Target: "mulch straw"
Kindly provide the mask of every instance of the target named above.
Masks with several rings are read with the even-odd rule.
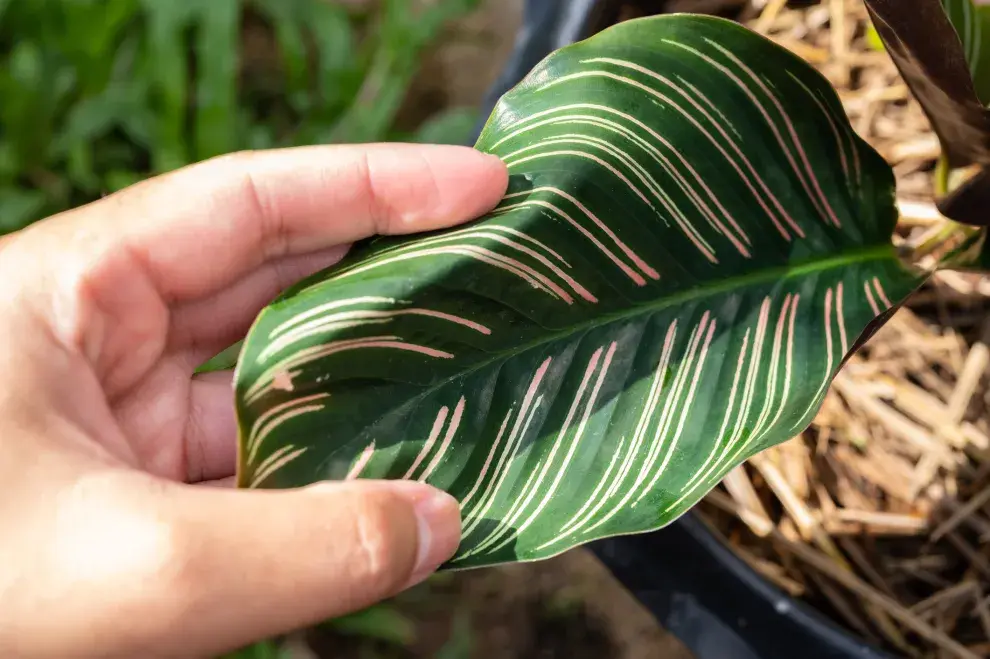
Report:
[[[851,631],[903,657],[990,657],[990,389],[985,375],[990,364],[990,280],[975,275],[940,272],[842,369],[812,426],[795,439],[758,455],[731,473],[698,507],[699,514],[755,569],[786,592],[815,606]],[[901,219],[894,242],[915,253],[943,228],[945,221],[932,204],[932,171],[940,149],[926,119],[886,54],[869,49],[865,37],[868,18],[861,0],[831,0],[795,9],[782,0],[704,0],[719,11],[737,8],[742,21],[814,64],[837,89],[855,130],[881,153],[896,170]]]

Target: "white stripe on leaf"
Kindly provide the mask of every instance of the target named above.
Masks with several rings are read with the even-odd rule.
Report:
[[[265,412],[255,420],[244,445],[248,451],[248,463],[254,462],[261,444],[274,430],[287,421],[299,415],[323,409],[322,402],[329,398],[329,394],[321,393],[288,401],[275,406]],[[321,401],[321,404],[311,405],[317,401]]]
[[[673,90],[677,91],[696,109],[703,115],[708,122],[722,137],[748,171],[749,177],[743,171],[739,164],[699,121],[676,102],[656,89],[631,78],[602,70],[592,70],[565,75],[547,84],[547,88],[574,80],[590,77],[600,77],[614,80],[641,90],[667,103],[698,130],[720,153],[731,168],[735,170],[755,201],[769,218],[783,238],[788,241],[792,239],[789,233],[766,204],[765,197],[770,200],[779,214],[798,237],[804,238],[804,232],[788,213],[740,147],[713,117],[681,88],[654,72],[648,72],[667,83]],[[606,58],[597,58],[582,61],[583,63],[600,61]],[[637,65],[632,65],[647,72]]]
[[[887,296],[878,277],[873,277],[872,282],[875,290],[880,301],[884,304],[884,309],[890,309],[893,305]]]
[[[709,39],[704,39],[708,44],[720,52],[749,78],[753,81],[777,110],[791,139],[803,166],[799,167],[794,155],[782,136],[777,124],[769,115],[763,103],[746,83],[730,69],[699,50],[685,44],[665,39],[664,43],[675,46],[693,54],[724,74],[749,98],[756,110],[760,113],[773,133],[780,147],[809,198],[815,206],[824,221],[840,228],[841,223],[831,206],[827,197],[822,190],[816,174],[809,160],[789,115],[775,94],[767,87],[766,83],[743,62],[726,48]]]
[[[326,303],[307,310],[279,324],[269,334],[269,340],[274,338],[311,318],[323,315],[325,312],[344,307],[351,306],[377,303],[381,304],[392,305],[396,303],[396,299],[377,296],[364,296]]]
[[[510,456],[514,455],[517,445],[525,435],[534,416],[542,401],[542,396],[536,399],[535,406],[533,403],[543,379],[552,362],[552,357],[548,357],[537,370],[528,387],[505,448],[501,455],[488,485],[484,490],[481,499],[475,508],[468,512],[464,520],[462,535],[462,539],[467,537],[484,517],[494,501],[501,485],[513,465]],[[531,404],[533,407],[532,414],[529,413]],[[466,504],[462,504],[462,512]]]
[[[520,535],[535,521],[556,492],[564,475],[585,432],[589,420],[605,380],[617,347],[617,342],[612,342],[606,354],[593,388],[585,405],[581,420],[562,463],[556,469],[556,474],[550,486],[535,509],[525,521],[516,528],[512,528],[519,516],[528,506],[531,500],[539,490],[539,486],[551,466],[558,449],[566,439],[570,418],[565,423],[555,441],[538,480],[515,515],[506,522],[505,528],[512,533],[488,552],[494,554],[514,539],[514,535]],[[589,373],[593,371],[602,352],[602,347],[595,352],[581,388],[574,400],[575,406],[581,398]],[[479,545],[475,551],[483,551],[483,547]]]
[[[434,457],[423,473],[417,480],[421,482],[426,482],[438,467],[445,456],[458,429],[462,417],[466,402],[465,398],[462,396],[456,406],[442,444]]]
[[[662,352],[654,375],[653,382],[631,443],[618,473],[603,497],[595,502],[594,507],[579,520],[580,513],[576,514],[564,524],[561,530],[561,538],[572,535],[585,526],[614,495],[627,476],[634,460],[639,456],[640,446],[651,423],[664,386],[677,335],[677,320],[675,319],[668,327]]]
[[[272,390],[275,379],[280,373],[287,373],[292,369],[303,367],[313,362],[341,352],[362,349],[390,349],[415,353],[438,359],[450,359],[454,357],[452,353],[426,346],[407,342],[396,336],[376,336],[331,342],[327,344],[321,344],[299,351],[268,368],[244,394],[245,401],[251,404]]]
[[[636,500],[636,504],[645,497],[654,487],[664,473],[676,450],[680,438],[683,432],[687,418],[693,411],[692,406],[698,385],[703,375],[704,366],[717,324],[716,320],[712,319],[694,372],[685,402],[680,407],[681,416],[675,432],[670,442],[664,458],[653,477],[645,489]],[[706,311],[700,325],[699,338],[704,332],[704,326],[710,314]],[[693,358],[693,354],[689,359]]]
[[[403,480],[410,479],[420,465],[426,458],[440,434],[449,411],[448,407],[444,406],[439,411],[436,417],[430,432],[421,450],[415,459],[413,463],[402,477]]]
[[[675,415],[675,409],[679,403],[693,365],[695,356],[710,316],[709,312],[705,311],[698,325],[696,325],[689,338],[687,353],[678,368],[670,391],[667,396],[650,449],[632,486],[628,488],[622,498],[612,509],[593,524],[581,532],[587,534],[606,523],[615,515],[624,510],[626,505],[638,492],[652,471],[664,444],[671,424]]]
[[[271,455],[256,468],[254,475],[249,484],[249,489],[257,488],[276,472],[295,460],[305,453],[308,449],[306,447],[296,448],[292,445],[286,445]]]
[[[488,327],[466,318],[452,314],[423,308],[408,308],[388,311],[370,310],[345,312],[314,318],[286,332],[268,344],[258,357],[259,362],[263,361],[279,351],[283,350],[297,342],[313,336],[370,324],[385,324],[398,317],[407,316],[422,316],[446,321],[466,327],[484,335],[490,335],[491,331]]]
[[[723,445],[723,441],[726,437],[729,421],[732,415],[738,390],[739,380],[746,361],[746,352],[750,336],[751,328],[747,328],[744,335],[742,344],[739,354],[728,401],[722,424],[707,458],[686,483],[682,489],[681,496],[663,512],[668,513],[678,506],[692,494],[699,487],[704,484],[709,473],[708,468]]]
[[[340,280],[380,268],[384,266],[413,259],[446,255],[466,257],[492,266],[521,278],[534,288],[544,291],[551,296],[562,300],[569,304],[573,304],[573,298],[555,283],[529,266],[517,260],[478,246],[465,244],[451,247],[417,249],[400,255],[372,261],[334,276],[330,280]]]
[[[510,529],[521,511],[533,496],[529,487],[536,476],[539,474],[536,484],[537,488],[548,470],[562,438],[566,436],[588,385],[601,357],[604,348],[598,348],[593,354],[587,365],[577,391],[572,400],[567,414],[548,457],[542,463],[532,470],[530,479],[516,497],[514,503],[503,517],[505,522],[476,544],[472,550],[465,556],[479,553],[496,540],[505,530]]]
[[[467,508],[484,481],[486,475],[492,460],[498,449],[505,430],[512,415],[512,407],[506,414],[485,461],[472,488],[464,498],[460,502],[460,507],[462,511]]]
[[[602,150],[608,155],[622,163],[646,188],[657,200],[678,225],[682,232],[694,245],[705,258],[714,263],[718,262],[712,247],[684,215],[681,209],[677,206],[652,175],[632,156],[607,141],[591,136],[576,134],[559,134],[536,142],[505,156],[505,163],[510,167],[535,157],[542,157],[543,154],[513,161],[511,158],[519,154],[543,148],[549,145],[580,145]],[[547,151],[546,155],[572,154],[587,158],[603,166],[622,180],[646,203],[656,212],[656,207],[646,198],[645,194],[617,169],[598,157],[586,152],[570,151]],[[667,216],[657,213],[662,220],[667,224]]]
[[[574,219],[567,213],[557,206],[547,201],[535,199],[528,199],[496,209],[496,213],[503,213],[522,208],[535,206],[545,208],[562,218],[577,229],[591,241],[627,275],[638,285],[642,286],[646,284],[645,279],[606,247],[585,227]],[[530,192],[552,191],[562,197],[566,198],[571,197],[553,188],[537,188]],[[510,199],[519,195],[506,195],[505,199]],[[587,212],[588,216],[594,216]],[[521,194],[531,194],[527,192]]]
[[[375,442],[373,439],[363,450],[346,475],[344,480],[349,481],[359,478],[374,455],[375,447]]]
[[[773,302],[771,297],[765,297],[762,303],[754,332],[749,359],[749,364],[741,402],[732,433],[727,442],[723,445],[721,453],[715,462],[709,466],[708,471],[701,479],[702,485],[708,480],[711,474],[719,473],[727,464],[731,464],[730,455],[738,452],[733,450],[741,439],[751,413],[756,394],[766,334]]]
[[[637,144],[672,177],[683,192],[690,198],[705,217],[706,221],[720,233],[729,238],[735,248],[746,257],[750,256],[748,249],[738,241],[751,245],[750,239],[700,176],[688,159],[665,138],[637,118],[613,108],[601,105],[584,103],[565,105],[536,113],[522,120],[517,124],[527,124],[523,127],[513,130],[491,148],[497,148],[501,143],[531,130],[548,125],[577,123],[596,126],[624,136]],[[618,123],[593,114],[569,114],[531,123],[533,119],[548,115],[578,109],[605,112],[634,124],[673,154],[689,176],[685,176],[659,149],[633,130]],[[716,206],[732,227],[735,233],[728,231],[700,195],[692,186],[692,182],[696,183]]]

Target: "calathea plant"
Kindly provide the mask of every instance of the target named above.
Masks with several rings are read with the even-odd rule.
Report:
[[[670,15],[623,23],[551,55],[498,104],[476,146],[505,160],[511,187],[496,209],[468,225],[407,239],[377,238],[357,247],[343,262],[294,286],[260,314],[244,344],[236,374],[236,403],[240,426],[239,484],[244,487],[287,488],[325,479],[402,478],[424,481],[450,492],[461,501],[464,539],[449,568],[544,558],[599,537],[658,529],[689,509],[731,469],[750,456],[797,434],[810,423],[843,360],[873,333],[928,274],[900,262],[890,241],[896,216],[893,171],[852,130],[827,80],[794,55],[734,23],[710,17]]]

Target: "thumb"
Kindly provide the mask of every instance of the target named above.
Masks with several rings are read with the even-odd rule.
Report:
[[[321,484],[292,491],[249,491],[178,487],[166,497],[175,538],[177,594],[162,593],[182,606],[181,621],[173,621],[170,637],[180,628],[185,651],[224,651],[363,608],[425,579],[456,550],[460,539],[459,507],[455,499],[440,490],[412,481],[353,481]]]

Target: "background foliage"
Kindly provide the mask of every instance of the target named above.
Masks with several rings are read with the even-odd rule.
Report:
[[[426,49],[438,38],[445,23],[474,9],[479,0],[443,0],[431,3],[391,0],[374,3],[344,3],[321,0],[167,0],[0,0],[0,233],[16,230],[39,218],[98,198],[144,178],[213,156],[239,150],[322,143],[397,140],[462,142],[477,117],[472,111],[454,108],[409,131],[400,130],[396,119]]]

